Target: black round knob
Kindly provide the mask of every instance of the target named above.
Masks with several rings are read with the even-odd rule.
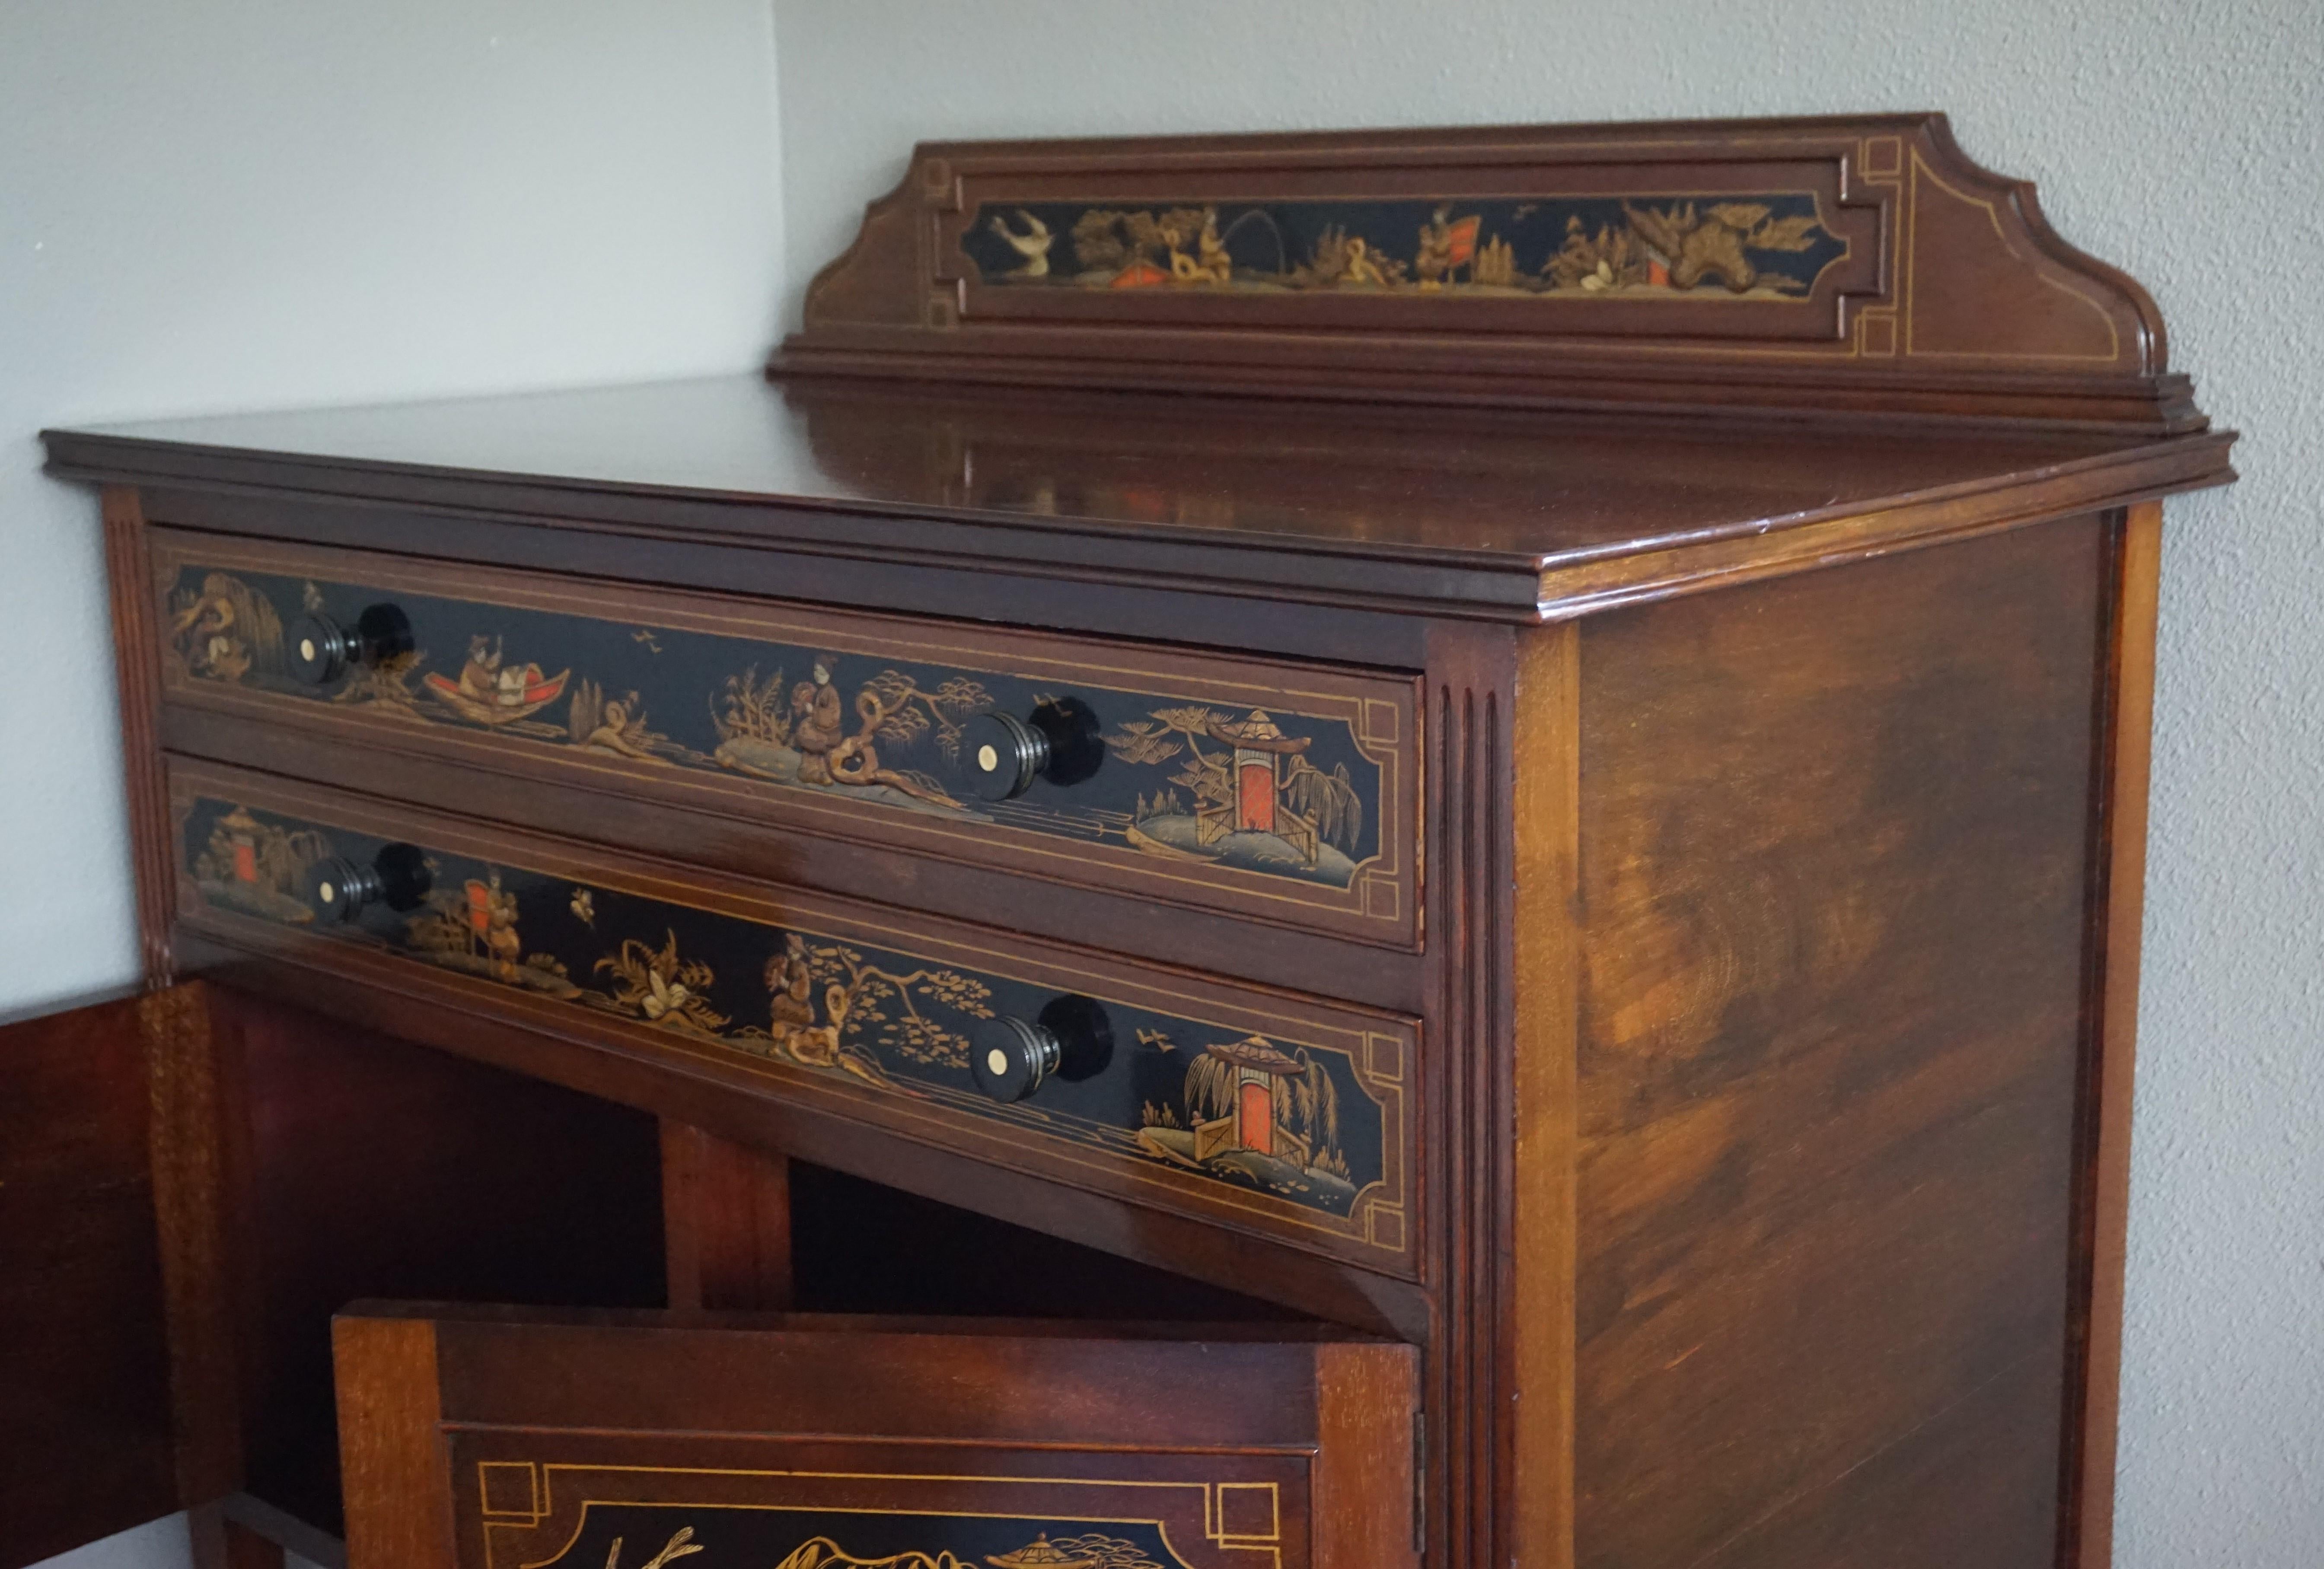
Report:
[[[1058,786],[1076,784],[1094,774],[1105,757],[1097,716],[1077,698],[1066,697],[1041,701],[1025,719],[1001,710],[988,711],[967,720],[962,739],[962,760],[969,794],[987,802],[1001,802],[1023,794],[1038,777]]]
[[[391,844],[366,863],[342,857],[328,857],[310,864],[303,878],[306,902],[325,922],[349,922],[373,904],[383,903],[394,911],[407,911],[420,906],[433,882],[424,852],[410,844]]]
[[[290,630],[287,649],[289,669],[295,681],[309,686],[325,686],[357,665],[376,666],[412,651],[414,644],[409,619],[392,604],[375,604],[364,610],[352,629],[319,611],[304,616]]]
[[[977,798],[996,803],[1022,794],[1049,764],[1049,743],[1046,735],[1016,716],[1000,710],[977,715],[966,722],[963,741],[971,791]]]
[[[320,686],[338,678],[360,656],[360,646],[353,629],[342,628],[329,618],[318,612],[308,615],[294,626],[288,641],[289,669],[294,679],[305,685]]]
[[[1013,1103],[1028,1097],[1052,1077],[1073,1082],[1094,1077],[1107,1066],[1113,1050],[1111,1023],[1101,1005],[1083,996],[1054,998],[1033,1022],[1005,1014],[980,1022],[971,1033],[970,1068],[978,1089],[998,1102]]]

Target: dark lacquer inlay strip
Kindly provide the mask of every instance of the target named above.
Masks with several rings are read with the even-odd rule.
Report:
[[[992,202],[979,206],[960,236],[961,250],[985,280],[1019,287],[1137,291],[1208,290],[1266,294],[1373,293],[1451,300],[1464,297],[1586,300],[1680,298],[1805,300],[1825,269],[1848,255],[1849,243],[1825,225],[1817,197],[1808,192],[1481,198],[1326,198],[1240,202]]]

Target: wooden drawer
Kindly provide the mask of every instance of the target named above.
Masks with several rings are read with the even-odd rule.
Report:
[[[595,1314],[358,1303],[334,1325],[341,1439],[346,1464],[350,1562],[398,1569],[632,1569],[695,1560],[714,1569],[1406,1569],[1417,1563],[1416,1349],[1300,1327],[1138,1330],[1032,1323]]]
[[[751,884],[187,759],[171,760],[179,920],[235,947],[327,959],[335,973],[520,1022],[699,1076],[706,1068],[741,1093],[771,1096],[1084,1189],[1173,1210],[1389,1274],[1416,1279],[1417,1021],[1208,978],[853,901]],[[339,861],[370,868],[391,844],[425,855],[428,889],[399,912],[379,898],[344,922],[318,912],[306,893],[309,869]],[[1065,1060],[1022,1101],[1002,1105],[978,1088],[969,1057],[988,1052],[996,1020],[1039,1024],[1065,1047]]]
[[[482,768],[471,810],[503,821],[523,816],[511,776],[576,783],[632,799],[721,813],[874,847],[1209,909],[1390,948],[1418,949],[1418,721],[1414,679],[1327,667],[599,583],[154,529],[167,702],[242,713]],[[1021,719],[1065,698],[1080,703],[1090,774],[1068,784],[1038,777],[1014,800],[977,801],[968,788],[976,717],[995,710]],[[291,674],[309,614],[346,629],[384,603],[410,625],[410,653],[304,685]]]

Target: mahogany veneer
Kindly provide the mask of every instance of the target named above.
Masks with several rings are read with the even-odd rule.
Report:
[[[185,1504],[215,1564],[296,1551],[362,1568],[754,1562],[792,1569],[1848,1569],[1858,1564],[2096,1569],[2107,1563],[2160,498],[2233,477],[2139,285],[2052,234],[2027,189],[1967,163],[1935,115],[922,147],[761,378],[47,433],[51,472],[102,487],[149,997],[13,1026],[0,1239],[42,1267],[7,1288],[5,1392],[45,1435],[38,1463],[0,1464],[0,1565]]]

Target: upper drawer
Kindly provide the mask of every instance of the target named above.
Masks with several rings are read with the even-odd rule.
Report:
[[[249,712],[512,773],[560,777],[637,798],[763,821],[830,837],[1152,897],[1408,950],[1418,947],[1418,730],[1416,680],[1289,663],[624,585],[159,529],[152,537],[169,698]],[[980,794],[1006,728],[979,717],[998,713],[1056,739],[1051,768],[1011,799]],[[409,626],[407,651],[307,681],[334,628],[353,646],[364,612],[383,605],[399,613],[371,624]],[[497,785],[473,804],[489,816],[512,815]]]

